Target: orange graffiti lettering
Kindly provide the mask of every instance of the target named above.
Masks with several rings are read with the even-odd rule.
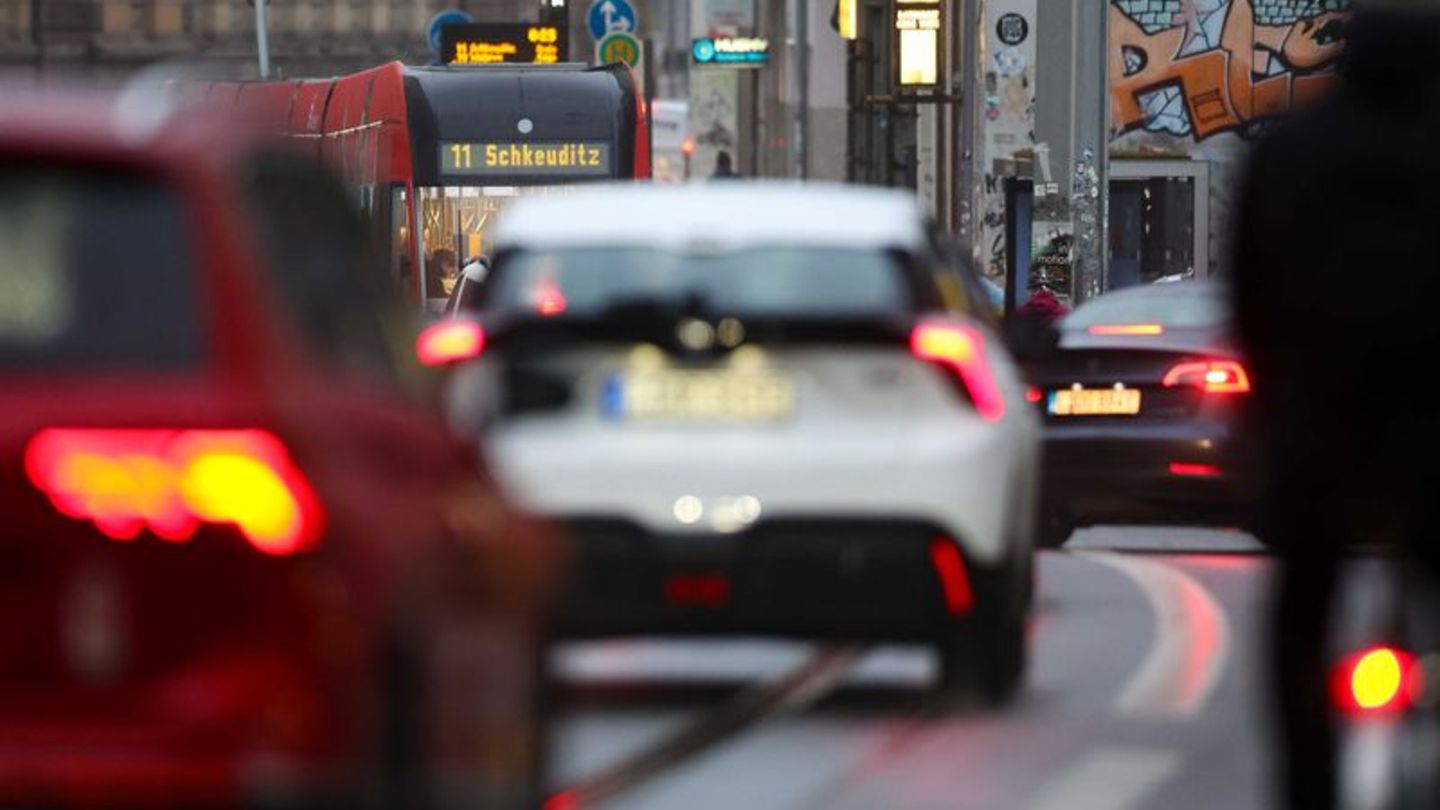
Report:
[[[1184,55],[1187,45],[1201,36],[1199,16],[1188,0],[1169,28],[1149,32],[1113,1],[1110,7],[1111,50],[1109,56],[1113,131],[1117,134],[1140,128],[1166,130],[1156,125],[1142,100],[1149,94],[1175,86],[1188,114],[1190,134],[1198,141],[1232,129],[1247,134],[1249,124],[1285,114],[1325,93],[1337,81],[1333,68],[1343,48],[1343,26],[1349,12],[1326,12],[1285,25],[1257,24],[1251,0],[1230,0],[1217,47]]]

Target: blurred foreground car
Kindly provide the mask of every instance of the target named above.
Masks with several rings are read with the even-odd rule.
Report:
[[[1031,388],[1030,397],[1046,419],[1042,543],[1061,545],[1075,527],[1105,522],[1202,524],[1245,527],[1251,516],[1254,457],[1236,422],[1252,382],[1231,337],[1228,299],[1224,288],[1213,283],[1190,281],[1116,291],[1086,303],[1059,322],[1058,345],[1022,354]]]
[[[451,418],[482,434],[496,473],[522,501],[567,524],[579,560],[561,617],[562,631],[577,635],[745,633],[921,641],[939,646],[942,688],[1003,700],[1021,679],[1031,577],[1039,428],[1012,362],[988,327],[964,310],[964,288],[932,246],[938,244],[906,197],[885,192],[749,184],[674,188],[609,187],[561,198],[519,200],[497,225],[495,264],[458,321],[441,322],[422,338],[420,354],[434,363],[478,353],[479,360],[456,371]]]
[[[531,806],[538,765],[536,594],[541,543],[480,474],[470,444],[453,439],[436,411],[406,393],[384,325],[383,279],[369,274],[362,229],[339,186],[309,162],[231,131],[101,98],[9,92],[0,126],[0,515],[0,806],[205,806],[330,801],[340,804]]]

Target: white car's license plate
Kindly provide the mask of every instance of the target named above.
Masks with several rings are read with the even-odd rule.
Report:
[[[766,372],[663,370],[618,374],[607,381],[604,409],[610,417],[639,421],[702,422],[772,422],[788,418],[793,411],[795,398],[793,381],[783,375]]]

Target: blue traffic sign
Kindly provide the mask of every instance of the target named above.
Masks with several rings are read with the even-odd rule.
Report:
[[[608,34],[617,32],[634,33],[638,32],[638,19],[634,7],[629,0],[594,0],[587,15],[588,27],[593,38],[598,41]]]
[[[442,49],[442,28],[447,25],[458,24],[466,24],[475,22],[469,13],[456,9],[452,9],[439,12],[431,20],[428,27],[428,41],[433,52],[438,56]]]

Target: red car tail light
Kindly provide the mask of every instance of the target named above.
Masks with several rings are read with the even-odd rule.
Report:
[[[1336,672],[1334,688],[1337,702],[1341,708],[1362,713],[1382,713],[1403,710],[1419,689],[1420,670],[1414,658],[1406,652],[1388,646],[1377,646],[1360,652],[1342,661]]]
[[[958,324],[924,323],[915,327],[911,334],[911,350],[914,357],[944,365],[958,374],[979,414],[988,421],[1000,421],[1005,415],[1004,399],[986,358],[984,338],[980,331],[970,326]]]
[[[1180,363],[1170,369],[1163,380],[1164,387],[1196,387],[1208,393],[1224,394],[1237,393],[1249,393],[1251,389],[1249,377],[1243,366],[1239,362],[1228,360],[1212,360]]]
[[[423,366],[438,366],[475,358],[481,354],[486,343],[484,332],[480,325],[470,321],[449,320],[431,325],[421,332],[416,343],[416,355]]]
[[[317,542],[323,522],[318,500],[300,470],[293,464],[283,444],[272,434],[259,430],[116,430],[67,428],[41,430],[26,447],[25,464],[30,481],[47,495],[58,512],[73,518],[92,521],[103,534],[117,540],[132,540],[147,528],[166,541],[187,541],[201,524],[233,524],[257,551],[281,557],[310,549]]]
[[[930,545],[930,556],[945,597],[947,611],[954,616],[966,615],[973,611],[974,597],[963,558],[955,543],[948,538],[938,536]]]
[[[1161,336],[1166,332],[1162,324],[1119,324],[1117,325],[1095,325],[1088,327],[1087,331],[1090,335],[1099,336]]]

